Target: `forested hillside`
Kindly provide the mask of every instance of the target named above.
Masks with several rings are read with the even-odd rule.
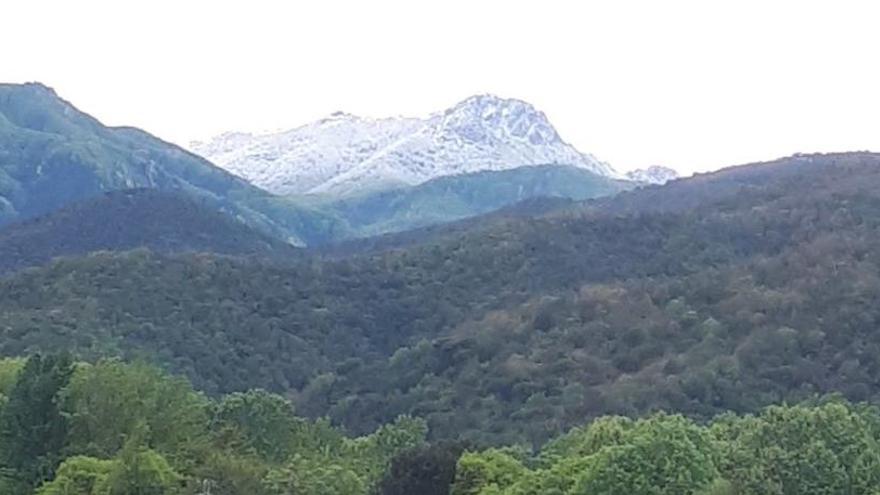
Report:
[[[536,450],[514,445],[492,448],[464,442],[427,442],[425,421],[404,416],[364,436],[352,438],[325,421],[298,418],[290,401],[258,389],[211,398],[194,390],[187,382],[146,365],[104,360],[91,364],[75,362],[66,353],[0,361],[0,493],[17,495],[457,495],[701,494],[706,495],[815,493],[872,495],[880,482],[880,412],[875,408],[834,399],[796,406],[773,406],[755,415],[737,416],[729,413],[703,425],[678,415],[656,414],[637,420],[612,415],[583,423]]]
[[[142,251],[99,254],[27,270],[0,281],[0,352],[10,356],[38,350],[71,349],[87,359],[106,355],[139,356],[187,374],[198,388],[213,394],[262,387],[290,395],[303,415],[325,416],[357,433],[366,433],[406,412],[426,418],[436,439],[458,436],[488,443],[541,442],[588,418],[608,413],[641,414],[663,408],[705,418],[726,410],[752,412],[767,404],[838,391],[854,401],[880,398],[880,344],[874,331],[879,316],[871,304],[880,290],[877,223],[880,218],[880,156],[865,153],[800,157],[726,171],[633,192],[606,203],[592,203],[542,218],[503,218],[404,249],[334,260],[311,257],[286,266],[205,255],[169,256]],[[717,191],[692,205],[681,199],[686,187]]]
[[[157,252],[208,252],[233,255],[250,255],[268,258],[279,258],[297,256],[297,250],[289,245],[254,229],[215,208],[211,203],[176,192],[169,192],[152,189],[136,189],[110,192],[94,199],[79,202],[35,219],[8,226],[0,231],[0,272],[46,263],[54,257],[82,255],[97,251],[123,251],[138,248],[148,248]]]

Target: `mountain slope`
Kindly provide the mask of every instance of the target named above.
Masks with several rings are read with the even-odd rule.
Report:
[[[327,196],[303,198],[274,196],[192,154],[134,128],[108,128],[57,96],[51,89],[39,84],[0,85],[0,226],[41,215],[82,200],[94,198],[108,191],[142,188],[180,192],[205,201],[254,228],[294,244],[316,246],[341,240],[434,224],[476,215],[542,194],[579,199],[613,193],[626,185],[589,172],[587,160],[560,142],[542,116],[520,102],[478,98],[442,116],[445,129],[459,125],[449,139],[463,132],[460,116],[484,107],[504,114],[504,119],[477,122],[502,137],[488,136],[474,147],[506,139],[504,146],[491,149],[496,159],[506,159],[499,150],[510,148],[508,134],[523,131],[522,139],[552,142],[546,150],[529,144],[530,160],[565,151],[561,156],[584,161],[577,167],[560,167],[566,173],[539,174],[533,170],[504,170],[494,175],[460,174],[444,183],[430,184],[411,190],[399,187],[387,194],[366,192],[359,182],[355,189],[363,192],[336,204]],[[364,143],[402,143],[400,136],[426,124],[422,121],[388,119],[374,129],[362,119],[339,116],[315,126],[325,130],[334,129],[330,136],[322,134],[320,145],[336,151],[328,155],[310,155],[309,170],[322,171],[349,153],[348,173],[360,166],[371,148]],[[305,145],[302,152],[309,153],[315,149]],[[334,169],[333,181],[342,176]],[[465,154],[477,160],[481,155]]]
[[[636,183],[611,179],[577,167],[557,165],[519,167],[511,170],[478,172],[437,178],[415,186],[353,196],[316,206],[344,220],[354,237],[363,237],[415,229],[432,225],[439,225],[495,211],[521,202],[538,198],[561,198],[579,200],[608,196],[633,187]]]
[[[358,432],[405,412],[427,417],[436,435],[479,437],[487,441],[540,440],[588,417],[606,413],[636,414],[661,407],[703,417],[725,410],[750,411],[764,404],[838,391],[853,399],[880,400],[880,341],[877,334],[880,260],[874,247],[880,242],[880,154],[855,153],[790,158],[644,188],[538,218],[505,218],[400,250],[336,260],[306,259],[284,266],[208,256],[164,256],[144,252],[105,254],[65,260],[0,280],[0,354],[17,354],[37,349],[68,348],[87,356],[114,354],[152,359],[188,374],[200,387],[211,392],[261,386],[291,394],[303,414],[328,416]]]
[[[277,194],[324,194],[339,196],[421,183],[437,177],[490,170],[506,170],[528,165],[560,164],[574,166],[608,177],[621,178],[606,164],[589,155],[580,153],[561,139],[544,114],[525,102],[488,95],[470,97],[450,109],[422,119],[408,118],[370,119],[339,113],[315,123],[277,134],[254,135],[235,133],[221,135],[209,142],[192,144],[194,151],[258,186]]]
[[[0,226],[19,219],[32,218],[77,201],[94,197],[108,191],[136,188],[148,188],[177,191],[210,200],[252,226],[299,244],[306,243],[312,232],[296,230],[303,224],[302,216],[310,217],[313,212],[291,210],[289,205],[276,203],[270,195],[195,155],[134,128],[109,128],[57,96],[53,90],[40,84],[0,84]]]
[[[267,257],[295,256],[296,250],[287,244],[257,231],[200,201],[182,193],[145,189],[109,192],[97,198],[76,203],[40,217],[0,229],[0,273],[27,266],[42,264],[55,257],[81,255],[100,250],[121,251],[142,248],[168,253],[189,251],[236,255],[253,255]]]

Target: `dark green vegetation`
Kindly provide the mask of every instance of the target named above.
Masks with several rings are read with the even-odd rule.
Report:
[[[234,495],[365,495],[380,482],[392,457],[424,444],[425,423],[405,416],[365,437],[349,438],[323,421],[309,421],[296,417],[290,402],[258,389],[211,399],[193,390],[185,380],[174,378],[146,365],[104,361],[93,364],[75,363],[64,355],[0,361],[0,486],[0,493],[7,495],[167,495],[199,494]]]
[[[346,245],[323,255],[313,252],[271,259],[289,249],[266,235],[311,232],[318,243],[353,233],[334,213],[292,208],[286,199],[268,196],[186,153],[131,129],[107,129],[39,86],[0,86],[0,188],[5,222],[52,212],[0,232],[1,269],[44,263],[0,277],[0,354],[13,357],[0,363],[0,494],[161,494],[545,494],[876,494],[880,481],[880,414],[870,405],[880,402],[880,171],[880,154],[862,153],[801,156],[735,168],[583,203],[539,198],[484,217]],[[447,197],[450,214],[486,204],[483,195],[508,194],[513,189],[470,177],[471,196],[458,187],[428,184],[428,193],[394,192],[385,199],[415,213],[407,219],[362,198],[349,206],[364,216],[361,225],[395,229],[439,208],[432,198]],[[552,167],[521,172],[547,176],[534,190],[543,195],[563,182]],[[173,378],[151,366],[186,375],[188,380]]]
[[[112,191],[95,199],[78,202],[46,215],[0,230],[0,273],[23,267],[43,264],[55,257],[81,255],[97,251],[121,251],[144,247],[157,252],[209,252],[233,255],[249,255],[267,257],[293,257],[298,252],[288,244],[253,229],[191,196],[152,189]]]
[[[656,414],[637,420],[616,416],[601,417],[558,436],[538,451],[519,446],[488,448],[449,442],[427,443],[425,422],[405,416],[367,435],[352,439],[323,420],[312,421],[295,416],[292,404],[282,397],[258,389],[211,398],[194,390],[188,383],[149,366],[105,360],[91,364],[75,363],[63,354],[0,361],[0,492],[6,495],[579,495],[583,494],[732,495],[836,494],[873,495],[880,484],[880,410],[835,399],[798,406],[772,406],[755,415],[722,415],[703,425],[677,415]]]
[[[459,459],[455,481],[451,490],[452,495],[622,495],[847,494],[874,494],[880,482],[880,457],[878,453],[878,413],[876,409],[831,402],[811,407],[771,407],[754,416],[722,415],[705,426],[676,415],[657,414],[637,421],[615,416],[599,418],[585,427],[576,428],[549,443],[535,455],[513,449],[494,449],[476,453],[466,453]]]
[[[350,233],[347,237],[363,237],[415,229],[431,225],[439,225],[483,214],[536,198],[564,198],[574,200],[583,200],[611,195],[633,187],[634,183],[610,179],[579,168],[563,165],[528,166],[504,171],[491,171],[438,178],[420,185],[327,202],[316,207],[341,219]]]
[[[198,388],[213,394],[259,387],[290,394],[301,413],[311,417],[325,416],[361,435],[405,412],[426,418],[436,438],[462,437],[484,442],[538,444],[591,417],[606,414],[642,414],[663,408],[703,419],[725,411],[750,412],[768,404],[839,391],[850,399],[875,401],[880,395],[880,345],[874,301],[880,291],[879,270],[880,156],[860,153],[794,158],[724,171],[537,218],[506,217],[405,249],[334,260],[307,258],[286,266],[201,255],[167,256],[142,251],[94,255],[21,272],[0,282],[0,353],[13,356],[37,350],[70,349],[87,359],[106,355],[139,356],[186,374]]]

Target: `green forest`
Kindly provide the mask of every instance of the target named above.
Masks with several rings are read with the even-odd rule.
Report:
[[[666,409],[703,421],[727,411],[751,414],[770,404],[797,403],[836,392],[853,401],[876,401],[880,394],[880,341],[877,334],[880,257],[878,251],[880,160],[873,154],[848,154],[796,159],[729,170],[663,187],[624,193],[605,204],[591,204],[537,218],[504,219],[404,247],[343,257],[302,256],[279,262],[205,254],[161,254],[145,249],[90,254],[16,272],[0,280],[0,353],[9,357],[66,350],[87,361],[116,356],[153,363],[187,377],[197,389],[213,396],[261,387],[289,398],[305,418],[326,417],[357,435],[366,434],[406,413],[427,420],[431,439],[457,438],[487,444],[527,444],[536,446],[591,418],[611,414],[638,416]],[[692,202],[708,189],[711,199]]]
[[[353,438],[323,419],[311,420],[298,417],[292,404],[281,396],[257,389],[214,397],[195,391],[187,381],[146,364],[106,360],[89,363],[75,361],[67,354],[36,355],[0,361],[0,492],[12,495],[194,495],[313,495],[684,494],[876,494],[880,483],[880,409],[835,398],[796,405],[771,406],[753,415],[723,414],[701,423],[675,414],[655,413],[636,420],[621,416],[603,416],[577,426],[536,449],[522,444],[489,447],[465,442],[429,442],[425,421],[404,415],[368,434]]]

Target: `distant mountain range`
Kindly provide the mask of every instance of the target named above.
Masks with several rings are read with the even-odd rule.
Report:
[[[435,178],[476,172],[509,170],[524,166],[555,164],[580,168],[611,179],[627,179],[609,165],[586,153],[581,153],[562,139],[544,114],[526,102],[489,95],[477,95],[469,98],[448,109],[423,118],[396,118],[370,119],[342,113],[285,132],[258,135],[228,132],[205,143],[192,143],[192,150],[233,173],[270,192],[281,195],[324,194],[336,197],[419,184]]]
[[[0,226],[32,219],[112,191],[150,189],[188,196],[203,207],[223,213],[246,228],[297,246],[316,246],[342,240],[411,229],[466,218],[539,197],[589,199],[635,187],[653,178],[646,176],[636,181],[622,177],[607,165],[563,142],[543,114],[524,102],[488,96],[474,97],[427,119],[397,119],[369,120],[341,114],[284,134],[258,137],[231,134],[200,149],[218,152],[205,153],[244,177],[238,177],[207,160],[133,127],[107,127],[61,98],[50,88],[38,83],[24,84],[0,84]],[[181,246],[202,244],[181,240]]]

